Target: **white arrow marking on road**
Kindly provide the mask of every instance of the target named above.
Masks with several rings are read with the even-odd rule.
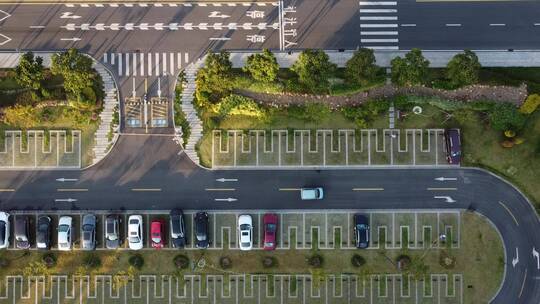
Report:
[[[81,16],[75,15],[74,16],[72,12],[63,12],[61,16],[59,17],[62,19],[77,19],[81,18]]]
[[[435,180],[440,181],[455,181],[458,179],[456,178],[452,178],[438,177],[439,178],[435,178]]]
[[[74,37],[75,38],[62,38],[59,40],[64,41],[71,41],[75,42],[76,41],[80,41],[81,39],[82,38],[78,38]]]
[[[209,16],[209,18],[228,18],[231,16],[227,15],[221,14],[221,12],[217,11],[212,11]]]
[[[55,199],[55,202],[67,202],[71,203],[72,202],[76,202],[77,200],[78,199],[68,198],[66,199]]]
[[[79,180],[77,179],[62,178],[58,178],[57,180],[56,178],[56,181],[61,182],[75,182]]]
[[[1,18],[0,17],[0,22],[10,17],[12,15],[2,10],[0,10],[1,13],[5,15]]]
[[[512,259],[512,264],[515,269],[516,264],[517,265],[519,261],[519,254],[517,246],[516,249],[516,257]]]
[[[220,179],[216,179],[216,181],[221,182],[235,182],[239,180],[237,179],[233,179],[219,178]]]
[[[535,259],[536,257],[537,263],[537,269],[540,269],[540,256],[538,250],[537,252],[533,246],[532,254]]]
[[[213,199],[216,201],[225,201],[230,202],[237,201],[237,199],[235,198],[228,198],[224,199]]]
[[[457,202],[449,196],[434,196],[435,199],[443,199],[446,201],[444,202],[451,203]]]

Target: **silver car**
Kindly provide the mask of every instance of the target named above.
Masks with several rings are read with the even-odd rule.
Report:
[[[82,243],[82,247],[81,245],[82,250],[95,250],[96,246],[96,242],[95,238],[96,232],[96,216],[92,214],[87,214],[83,216],[82,221],[81,235]]]

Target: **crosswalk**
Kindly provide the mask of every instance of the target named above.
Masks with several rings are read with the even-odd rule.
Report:
[[[172,52],[140,53],[135,52],[131,53],[104,53],[101,61],[105,64],[111,67],[116,74],[121,77],[140,76],[175,76],[189,61],[189,53],[179,52]]]
[[[362,48],[363,47],[380,50],[395,50],[399,49],[397,5],[397,1],[359,1],[360,9],[359,8],[360,18],[360,40]]]

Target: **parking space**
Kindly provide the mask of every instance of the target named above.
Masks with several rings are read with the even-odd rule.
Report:
[[[214,168],[247,167],[295,167],[314,166],[321,167],[364,166],[438,166],[447,165],[444,144],[444,130],[440,129],[388,129],[378,130],[374,129],[358,130],[341,129],[337,130],[324,130],[272,130],[268,131],[258,130],[214,130],[212,134],[211,161]]]
[[[58,130],[50,130],[46,132],[42,130],[30,130],[26,131],[5,131],[3,137],[0,141],[0,168],[20,169],[29,168],[81,168],[81,132],[77,130],[70,131]]]
[[[396,303],[405,304],[422,303],[463,304],[463,277],[459,273],[449,276],[445,274],[433,274],[423,279],[417,280],[412,277],[399,274],[375,274],[362,276],[352,275],[329,275],[319,282],[315,282],[310,274],[286,275],[256,275],[232,274],[227,276],[219,275],[185,275],[181,282],[177,277],[166,276],[142,275],[118,289],[111,288],[111,277],[107,275],[97,275],[94,280],[89,280],[85,277],[53,275],[45,285],[42,278],[23,279],[20,277],[8,276],[0,291],[3,300],[7,303],[23,303],[27,302],[52,303],[138,303],[218,303],[222,304],[273,303],[338,303],[362,303],[379,304]]]

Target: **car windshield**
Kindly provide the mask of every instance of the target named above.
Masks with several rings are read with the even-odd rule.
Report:
[[[161,238],[158,236],[154,236],[153,235],[152,240],[154,243],[159,243],[161,242]]]
[[[85,224],[87,225],[83,225],[83,230],[86,231],[91,231],[93,230],[93,226],[91,225]]]
[[[242,224],[241,226],[240,224],[240,229],[243,230],[248,230],[250,229],[250,225],[248,224]]]
[[[265,242],[265,246],[268,247],[273,247],[274,243],[272,242]]]
[[[266,231],[272,233],[276,231],[276,225],[274,224],[267,224],[266,227]]]
[[[134,243],[138,243],[140,240],[138,236],[130,236],[129,241],[130,239],[130,242]]]
[[[366,227],[366,225],[362,224],[358,224],[357,227],[359,229],[365,229]]]
[[[138,220],[136,219],[131,219],[129,222],[129,224],[138,224]]]
[[[69,226],[67,225],[62,224],[64,225],[59,225],[58,230],[60,232],[67,232],[69,230]]]
[[[92,234],[91,233],[90,231],[85,231],[83,234],[83,240],[88,241],[92,240],[91,239]]]

